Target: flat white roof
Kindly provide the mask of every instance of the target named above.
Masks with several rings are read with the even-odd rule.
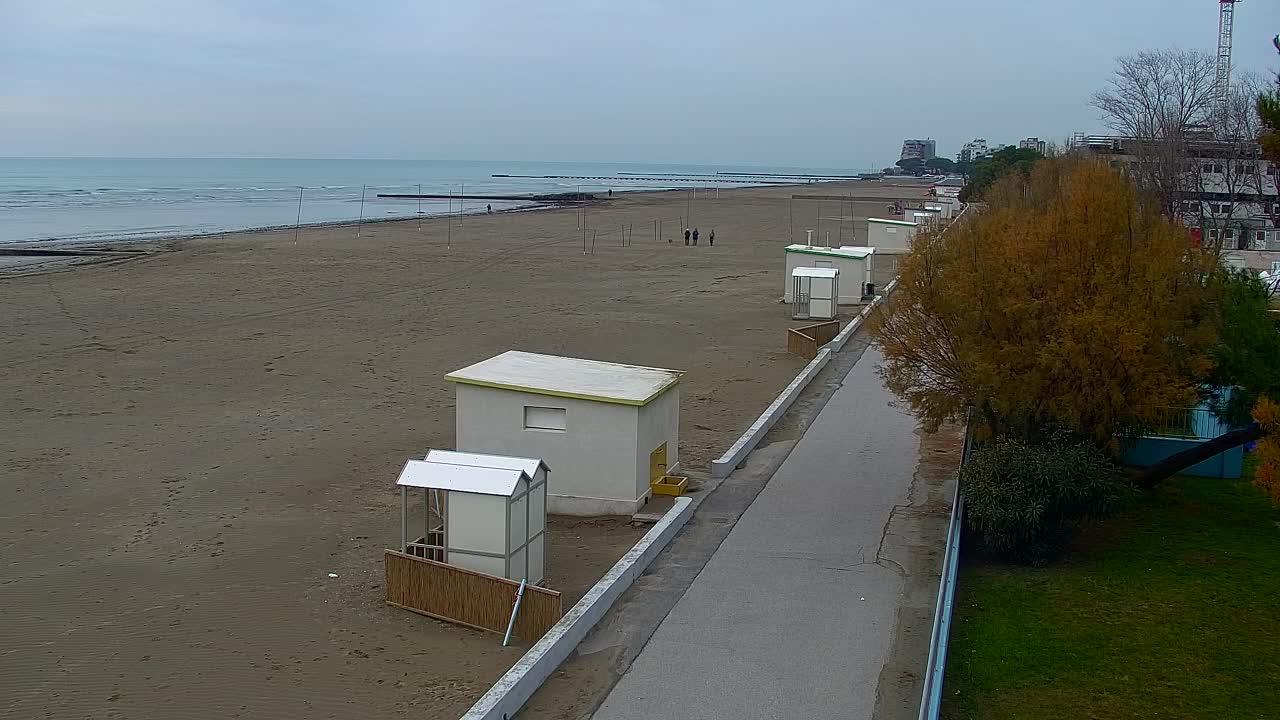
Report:
[[[809,277],[834,278],[838,276],[839,270],[835,268],[798,267],[792,270],[792,277]]]
[[[432,449],[426,455],[425,462],[430,462],[475,467],[515,470],[522,471],[531,478],[541,469],[548,470],[547,465],[541,459],[505,456]]]
[[[447,381],[545,395],[640,406],[645,405],[680,381],[682,371],[515,351],[510,351],[445,375]]]
[[[399,486],[511,497],[515,492],[522,478],[528,481],[528,477],[522,470],[467,466],[410,459],[406,464],[395,484]]]
[[[913,222],[887,219],[873,218],[868,218],[867,221],[871,223],[878,223],[900,225],[915,227],[917,224]]]
[[[801,244],[793,244],[786,247],[784,251],[798,253],[861,259],[871,255],[875,252],[875,248],[863,246],[844,246],[836,248],[831,247],[809,246]]]

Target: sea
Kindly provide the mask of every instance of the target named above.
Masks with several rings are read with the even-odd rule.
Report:
[[[606,163],[305,159],[0,158],[0,244],[51,243],[85,243],[198,235],[248,229],[358,220],[391,219],[484,211],[486,204],[500,210],[533,205],[520,201],[390,199],[378,196],[387,194],[518,195],[583,191],[601,193],[688,187],[731,187],[746,184],[750,174],[824,176],[853,175],[857,170],[833,168],[764,167]]]

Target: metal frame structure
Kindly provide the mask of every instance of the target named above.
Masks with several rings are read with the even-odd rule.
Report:
[[[1234,7],[1237,0],[1219,0],[1220,10],[1217,60],[1215,82],[1215,94],[1217,117],[1222,124],[1223,131],[1227,131],[1230,96],[1230,82],[1234,16]]]

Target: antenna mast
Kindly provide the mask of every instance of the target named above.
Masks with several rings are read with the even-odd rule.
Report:
[[[1220,8],[1218,47],[1215,82],[1216,115],[1223,131],[1227,131],[1230,95],[1230,81],[1232,46],[1234,13],[1234,5],[1239,0],[1219,0]]]

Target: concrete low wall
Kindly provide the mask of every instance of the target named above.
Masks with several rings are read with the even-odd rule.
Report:
[[[898,282],[895,277],[884,289],[883,295],[879,295],[869,304],[830,342],[825,347],[835,352],[841,352],[845,344],[861,327],[874,308],[882,302],[884,298],[893,292]]]
[[[759,443],[768,432],[786,412],[805,388],[830,360],[832,354],[842,351],[845,344],[861,327],[866,318],[878,304],[896,288],[897,279],[888,284],[883,295],[878,296],[831,341],[822,347],[817,355],[775,399],[755,421],[722,456],[711,462],[711,474],[713,478],[726,478]]]
[[[693,513],[692,499],[679,496],[673,506],[653,528],[606,573],[560,621],[554,626],[463,716],[462,720],[510,720],[546,680],[573,651],[590,630],[601,620],[614,603],[671,540]]]
[[[833,353],[830,349],[823,348],[817,355],[775,399],[757,419],[722,456],[711,462],[711,474],[713,478],[726,478],[758,444],[763,437],[785,413],[808,384],[829,361]]]

